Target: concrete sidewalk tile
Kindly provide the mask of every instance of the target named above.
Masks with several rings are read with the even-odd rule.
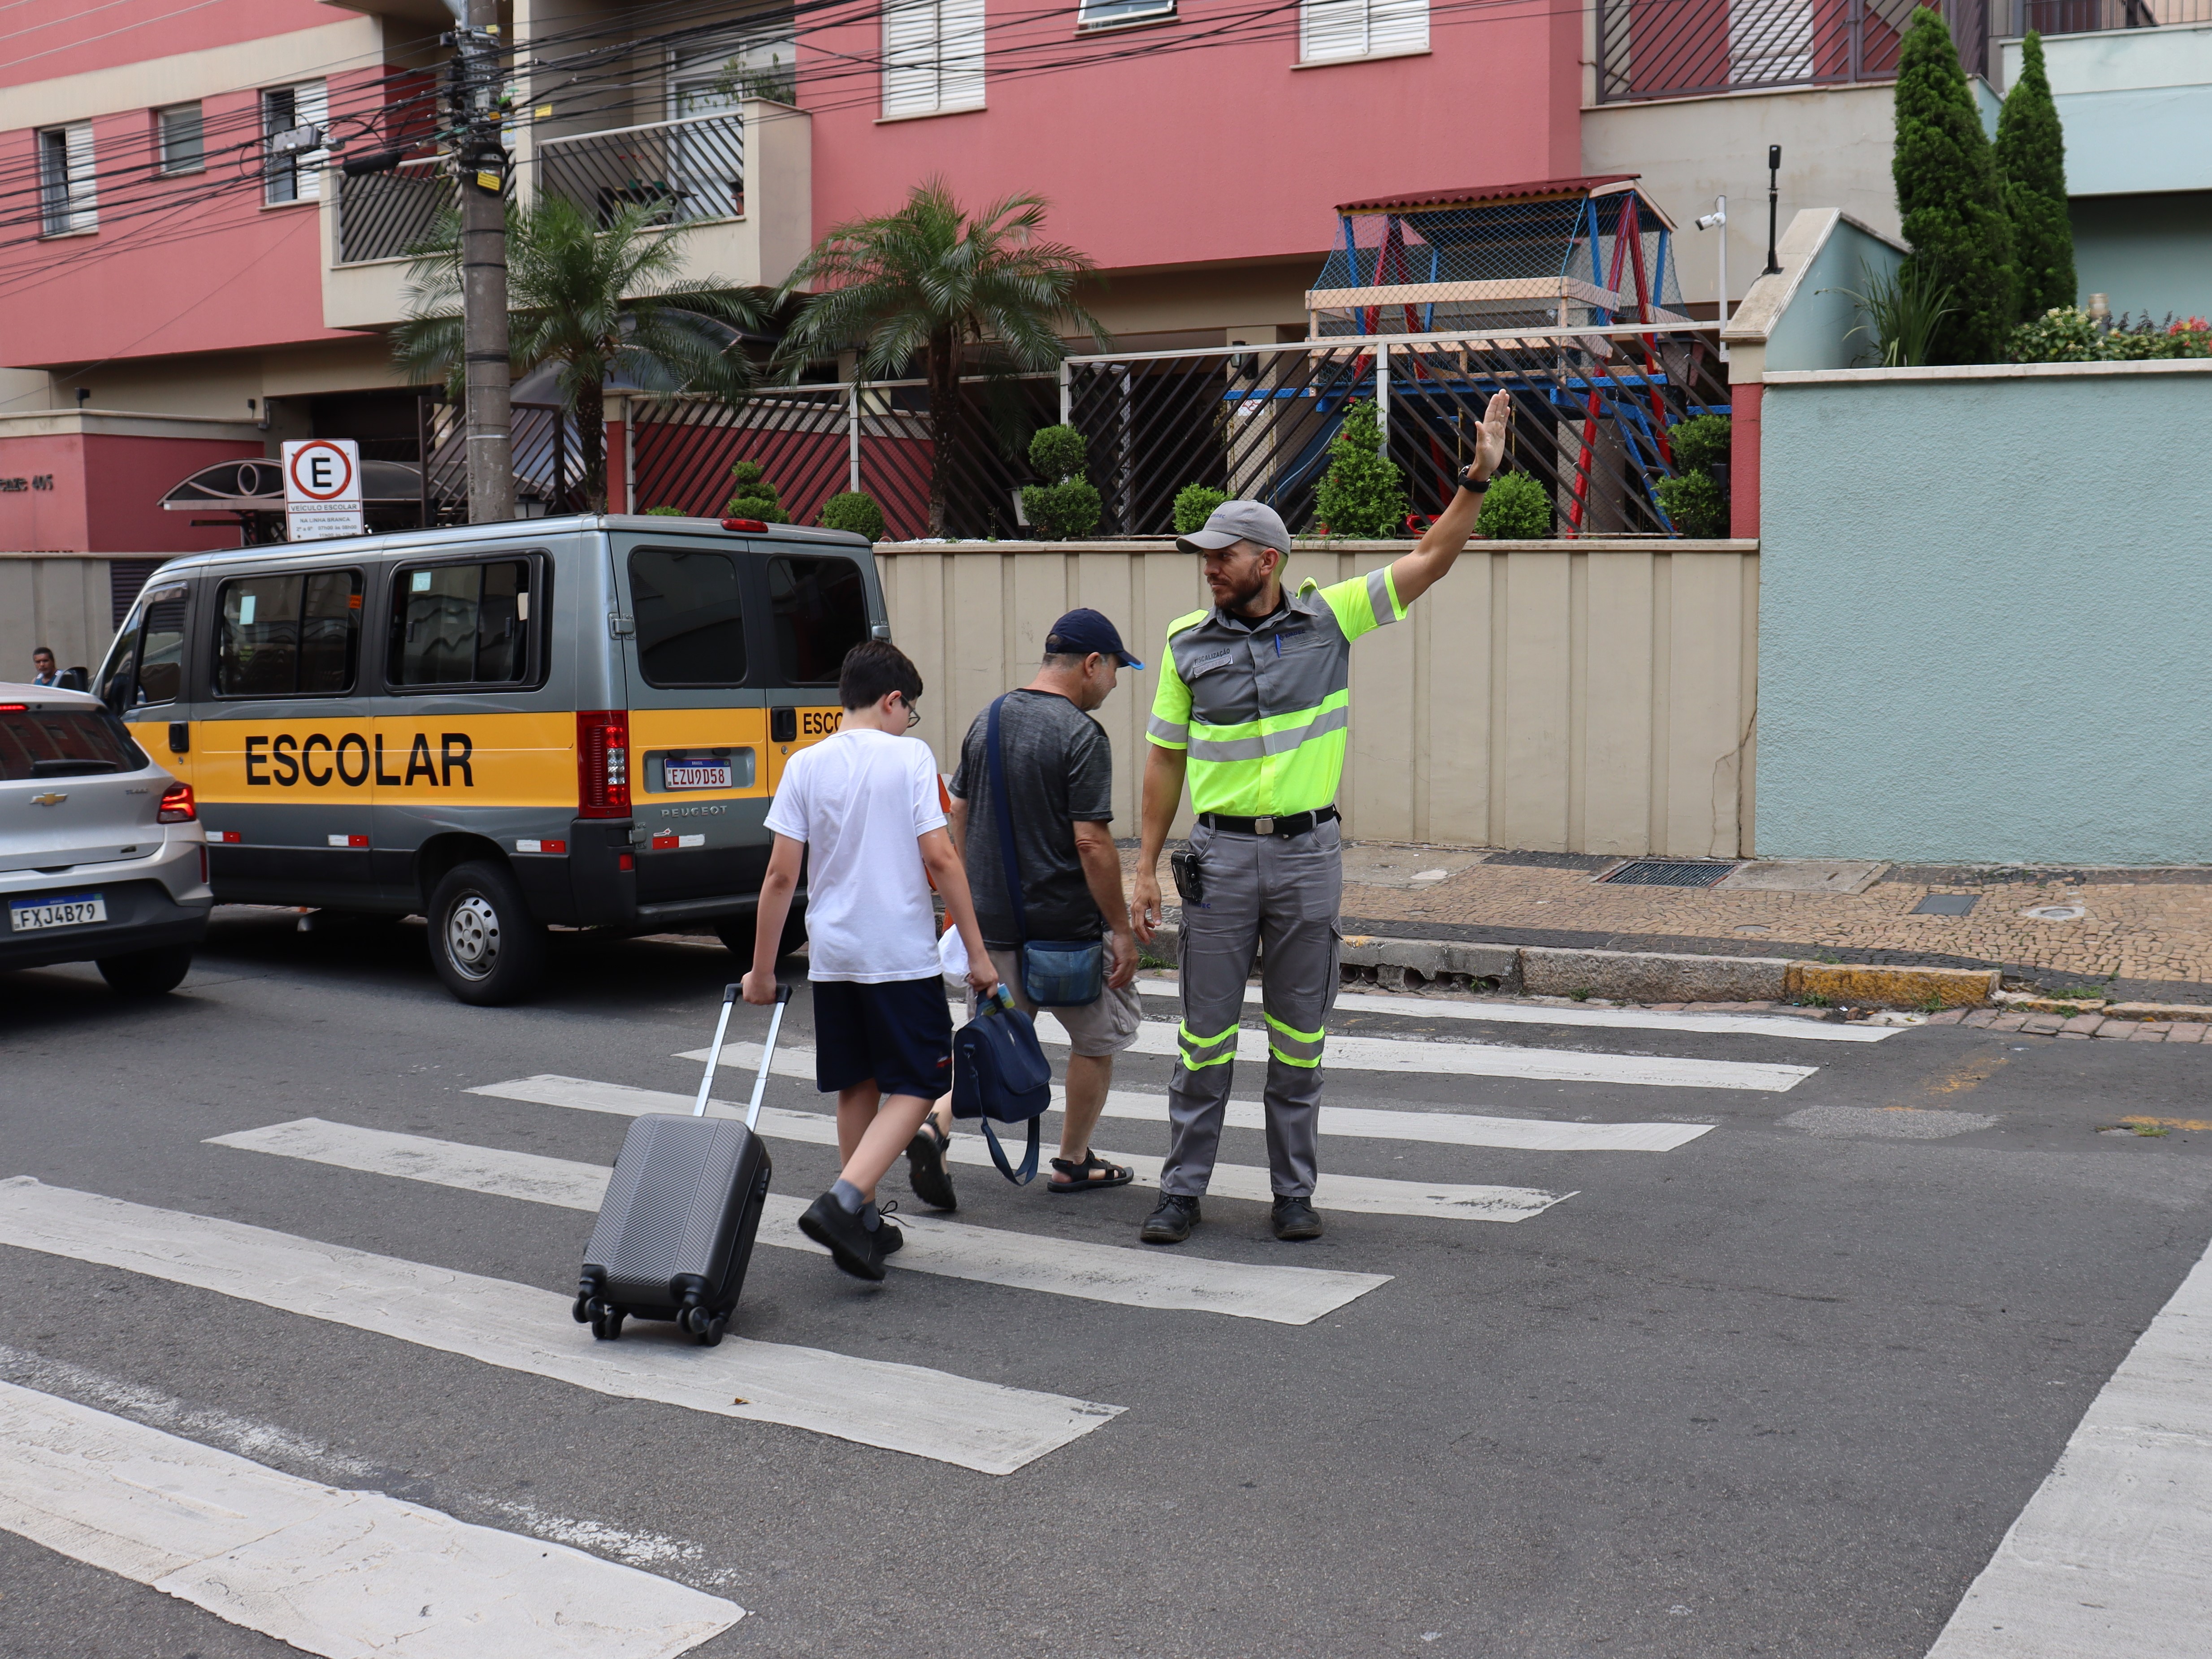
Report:
[[[2000,1012],[1990,1023],[1990,1029],[2002,1032],[2019,1031],[2025,1026],[2029,1018],[2027,1014],[2017,1012]]]
[[[2081,1040],[2087,1041],[2092,1039],[2092,1034],[2086,1032],[2061,1030],[2054,1034],[2057,1040]]]
[[[2037,1015],[2026,1018],[2019,1029],[2027,1035],[2050,1036],[2057,1034],[2063,1024],[2057,1016]]]
[[[2202,1043],[2207,1031],[2207,1026],[2200,1023],[2192,1022],[2186,1024],[2177,1023],[2167,1033],[2167,1041],[2175,1042]]]
[[[2082,1014],[2066,1019],[2058,1029],[2062,1034],[2075,1034],[2088,1036],[2095,1033],[2105,1022],[2103,1016],[2096,1014]]]
[[[2104,1018],[2100,1018],[2100,1024],[2092,1030],[2092,1035],[2100,1038],[2124,1040],[2132,1036],[2142,1029],[2138,1022]]]
[[[2138,1042],[2165,1042],[2168,1030],[2147,1024],[2135,1027],[2128,1035],[2128,1040]]]
[[[1984,1027],[1991,1024],[1997,1016],[1993,1011],[1981,1010],[1972,1011],[1952,1010],[1931,1017],[1928,1023],[1931,1025],[1964,1024],[1969,1025]]]

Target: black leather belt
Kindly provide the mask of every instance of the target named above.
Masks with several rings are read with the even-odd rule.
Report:
[[[1279,817],[1237,817],[1208,812],[1198,815],[1198,823],[1210,829],[1246,834],[1292,836],[1307,833],[1320,824],[1336,820],[1340,814],[1333,805],[1313,811]]]

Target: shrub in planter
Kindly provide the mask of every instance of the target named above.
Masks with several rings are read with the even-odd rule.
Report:
[[[1681,536],[1702,539],[1724,538],[1729,531],[1729,506],[1717,483],[1704,471],[1693,471],[1659,481],[1655,489],[1657,498],[1675,531]]]
[[[1087,448],[1080,433],[1070,425],[1041,428],[1031,439],[1028,458],[1032,469],[1052,483],[1024,486],[1021,492],[1023,513],[1033,532],[1044,539],[1079,538],[1095,533],[1103,518],[1103,503],[1097,490],[1083,474]]]
[[[825,501],[816,521],[819,526],[860,534],[872,542],[885,539],[886,527],[881,510],[870,495],[859,490],[835,494]]]
[[[1731,454],[1732,432],[1729,416],[1711,414],[1694,416],[1671,426],[1667,433],[1677,471],[1701,471],[1717,477],[1715,467],[1728,465]]]
[[[652,507],[644,509],[644,515],[652,516],[689,516],[682,507],[663,505]]]
[[[1230,498],[1225,492],[1197,483],[1191,483],[1182,489],[1174,499],[1172,508],[1174,529],[1176,535],[1184,537],[1201,529],[1212,511]]]
[[[1370,539],[1403,536],[1407,507],[1407,490],[1399,467],[1379,453],[1382,438],[1373,404],[1361,401],[1349,405],[1341,430],[1329,447],[1330,467],[1317,492],[1314,518],[1332,536]]]
[[[739,460],[730,468],[735,492],[723,507],[724,517],[750,519],[769,523],[789,523],[789,515],[781,503],[776,487],[765,478],[764,468],[752,460]]]
[[[2007,343],[2007,357],[2014,362],[2030,363],[2102,361],[2106,356],[2104,337],[2087,312],[2075,307],[2053,307],[2011,330]]]
[[[1553,507],[1548,492],[1540,482],[1525,472],[1510,472],[1494,477],[1484,495],[1476,526],[1476,535],[1492,539],[1537,539],[1550,537],[1553,527]]]

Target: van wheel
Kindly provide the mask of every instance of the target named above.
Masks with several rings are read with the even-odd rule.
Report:
[[[436,885],[429,906],[430,948],[436,971],[449,990],[462,1001],[480,1006],[503,1006],[529,994],[542,976],[547,952],[545,929],[531,914],[516,882],[506,868],[483,860],[459,865]]]
[[[112,990],[121,996],[143,997],[163,994],[175,988],[190,971],[195,948],[190,945],[172,945],[98,959],[96,967]]]
[[[750,914],[718,919],[713,926],[726,947],[748,964],[752,959],[757,935],[755,916]],[[795,900],[786,921],[777,950],[778,960],[792,955],[807,939],[803,902]]]

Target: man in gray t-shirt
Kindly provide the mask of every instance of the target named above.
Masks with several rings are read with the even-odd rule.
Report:
[[[1095,1155],[1089,1141],[1111,1083],[1114,1055],[1134,1042],[1142,1018],[1133,984],[1138,959],[1111,824],[1112,754],[1108,735],[1090,715],[1115,690],[1121,666],[1143,666],[1128,654],[1111,622],[1094,610],[1071,611],[1054,625],[1039,671],[1029,684],[1005,696],[1000,708],[1000,747],[1029,940],[1105,939],[1107,988],[1093,1004],[1050,1010],[1067,1032],[1070,1045],[1062,1139],[1047,1190],[1059,1194],[1127,1184],[1132,1172]],[[1025,1012],[1036,1012],[1020,984],[1018,948],[1024,938],[1009,892],[991,763],[988,708],[969,727],[950,788],[951,837],[961,848],[983,937],[1005,984]],[[942,1121],[924,1127],[909,1152],[919,1197],[951,1196],[950,1181],[939,1182]]]

